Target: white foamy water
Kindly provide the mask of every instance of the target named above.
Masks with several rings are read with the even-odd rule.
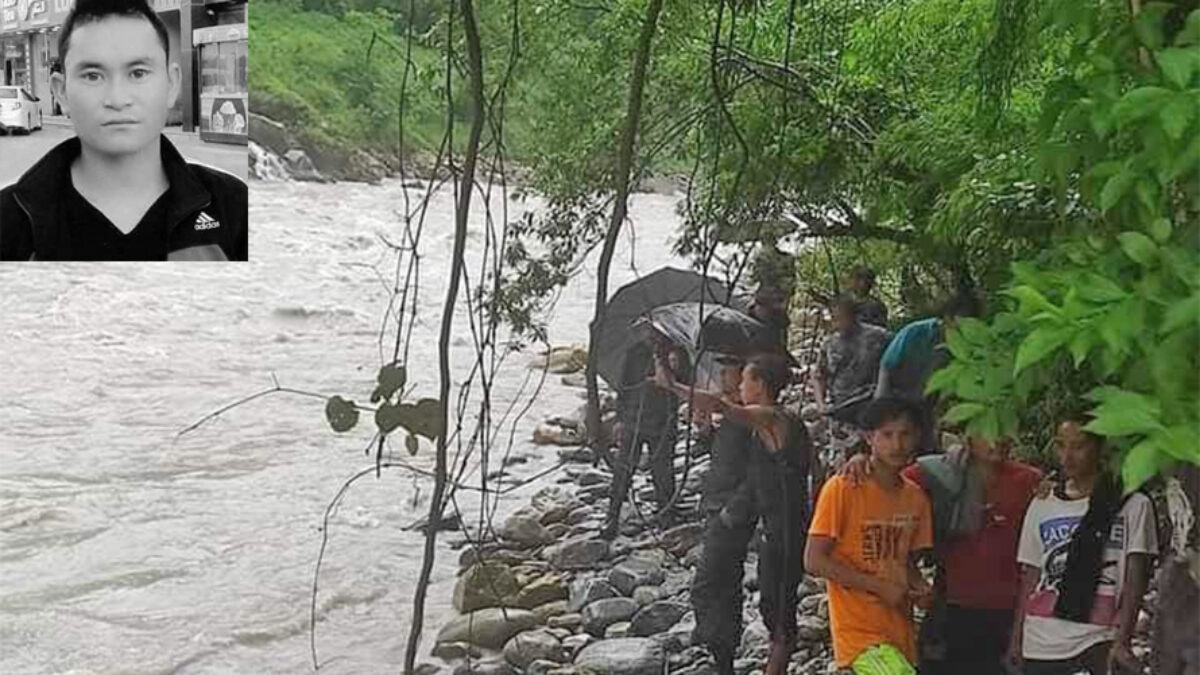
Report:
[[[380,360],[377,337],[388,295],[371,265],[388,274],[394,264],[376,235],[399,241],[400,185],[257,183],[251,185],[251,262],[242,264],[25,264],[0,267],[0,641],[0,673],[310,673],[308,634],[311,584],[324,508],[346,478],[372,463],[363,453],[374,425],[367,414],[351,434],[335,435],[324,421],[322,400],[277,395],[256,400],[175,441],[178,431],[223,405],[270,386],[273,372],[284,386],[352,397],[366,404]],[[358,481],[333,517],[318,601],[317,643],[324,673],[396,673],[402,661],[421,552],[421,534],[403,529],[426,514],[431,483],[396,469]],[[436,338],[453,232],[452,196],[445,189],[433,199],[423,244],[422,291],[409,371],[418,395],[437,395]],[[674,197],[637,195],[632,210],[641,273],[672,263],[667,244],[678,223]],[[531,475],[555,462],[556,451],[527,443],[534,427],[548,415],[569,413],[581,404],[580,393],[551,378],[527,417],[516,426],[517,452],[532,455],[513,475]],[[594,256],[559,300],[550,333],[555,344],[585,341],[594,291]],[[459,553],[440,543],[422,651],[426,656],[437,628],[453,614],[449,604]],[[527,380],[524,356],[508,363],[494,386],[495,410],[505,410]],[[460,302],[454,358],[456,376],[463,378],[473,358],[464,302]],[[623,237],[612,275],[612,289],[632,279],[629,237]],[[483,247],[482,212],[473,214],[471,248]],[[432,467],[432,448],[424,444],[414,464]],[[509,498],[521,501],[538,488],[534,483]]]

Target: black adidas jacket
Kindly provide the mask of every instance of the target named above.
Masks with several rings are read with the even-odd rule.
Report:
[[[164,136],[160,145],[163,165],[170,184],[167,223],[168,231],[167,244],[160,260],[248,260],[247,220],[248,194],[246,183],[230,174],[186,161]],[[0,261],[75,260],[69,229],[64,221],[62,187],[69,184],[71,163],[80,153],[80,140],[76,137],[59,144],[34,165],[15,183],[0,191]]]

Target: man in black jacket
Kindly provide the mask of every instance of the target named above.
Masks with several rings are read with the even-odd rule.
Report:
[[[181,76],[178,64],[170,64],[166,27],[144,0],[79,0],[63,25],[58,44],[64,72],[52,74],[50,86],[71,115],[77,136],[55,147],[14,184],[0,191],[0,260],[245,260],[248,256],[246,184],[230,174],[186,161],[162,134],[169,109],[179,95]]]

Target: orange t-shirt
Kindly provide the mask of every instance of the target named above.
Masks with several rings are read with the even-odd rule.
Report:
[[[932,547],[931,505],[922,489],[906,478],[899,489],[889,490],[870,479],[854,487],[845,477],[836,476],[823,485],[809,531],[810,535],[829,537],[835,541],[833,555],[861,572],[907,584],[908,554]],[[838,667],[848,667],[865,649],[886,642],[900,649],[912,664],[916,662],[916,641],[910,608],[903,612],[886,606],[875,594],[845,587],[831,581],[827,585],[835,657]]]

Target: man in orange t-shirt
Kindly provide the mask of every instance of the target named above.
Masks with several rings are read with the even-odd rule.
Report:
[[[811,524],[805,555],[806,570],[827,580],[829,607],[835,659],[839,667],[848,669],[859,655],[874,645],[889,644],[899,649],[912,664],[917,660],[912,604],[926,606],[932,599],[932,589],[917,570],[915,554],[932,547],[932,522],[930,502],[920,487],[901,475],[920,436],[920,411],[913,403],[899,399],[887,398],[874,400],[861,416],[873,459],[871,477],[856,488],[847,477],[837,476],[823,486]]]

